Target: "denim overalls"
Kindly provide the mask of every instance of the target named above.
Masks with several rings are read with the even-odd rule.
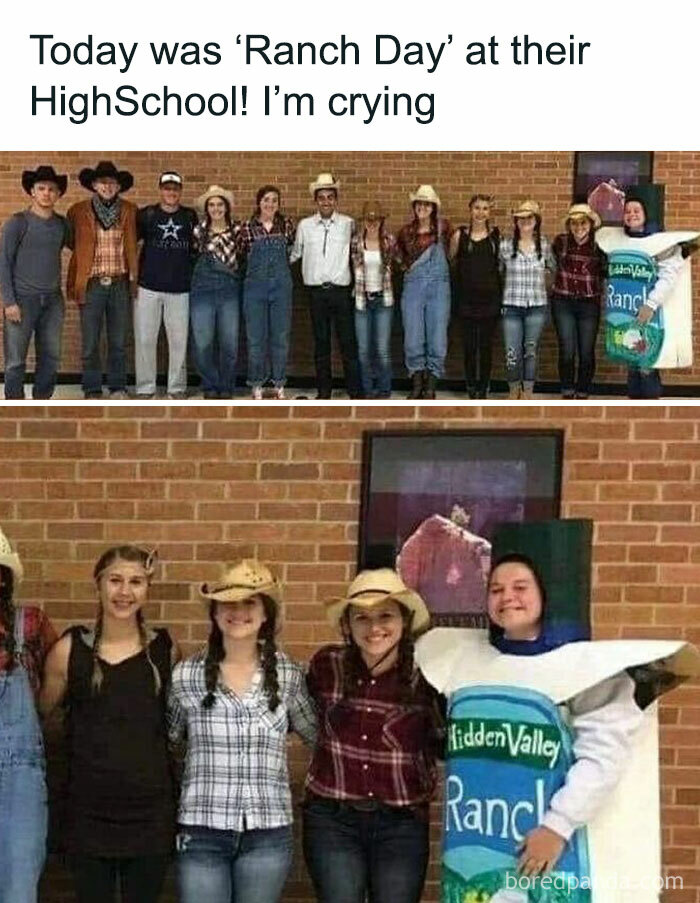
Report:
[[[447,353],[447,332],[450,314],[450,286],[449,267],[442,243],[437,241],[425,250],[405,274],[401,303],[404,330],[405,360],[409,374],[427,370],[439,378],[443,375],[445,358]]]
[[[292,280],[288,262],[286,237],[281,234],[268,234],[254,240],[248,254],[246,275],[243,290],[243,306],[246,324],[248,363],[248,385],[261,388],[270,378],[275,387],[284,387],[290,338],[292,301]]]
[[[37,903],[37,886],[45,860],[47,825],[48,819],[43,740],[30,682],[21,657],[24,641],[24,619],[22,609],[16,611],[14,635],[15,639],[16,663],[12,672],[0,672],[0,903]]]
[[[190,294],[190,313],[192,341],[196,367],[200,375],[205,396],[232,397],[235,390],[237,357],[239,341],[240,297],[241,276],[210,254],[205,253],[198,258],[193,273]]]

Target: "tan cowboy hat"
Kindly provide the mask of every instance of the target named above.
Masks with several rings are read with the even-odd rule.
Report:
[[[0,566],[8,567],[13,573],[14,579],[18,582],[22,580],[24,573],[22,564],[17,553],[13,551],[7,538],[0,527]]]
[[[441,205],[441,201],[434,188],[431,185],[425,184],[419,186],[416,192],[409,194],[409,199],[412,204],[419,201],[433,203],[439,209]]]
[[[385,219],[386,214],[381,204],[375,200],[364,202],[362,210],[362,217],[363,221],[373,221]]]
[[[282,586],[279,580],[275,577],[267,566],[255,559],[240,559],[225,568],[219,581],[212,583],[203,583],[200,587],[200,595],[205,599],[222,602],[242,601],[258,594],[264,595],[271,599],[277,607],[280,621],[283,614],[284,603]]]
[[[336,180],[331,173],[325,172],[319,174],[314,182],[309,183],[309,190],[312,197],[314,197],[316,192],[320,190],[334,190],[338,191],[340,187],[340,181]]]
[[[602,222],[600,217],[597,212],[586,203],[577,203],[570,207],[565,219],[565,226],[570,219],[575,219],[587,217],[591,222],[594,230],[600,228]]]
[[[195,205],[201,214],[205,212],[207,201],[213,197],[219,197],[226,200],[233,211],[234,197],[232,192],[218,185],[214,184],[209,187],[206,191],[195,200]]]
[[[532,216],[541,217],[541,210],[540,206],[535,200],[527,199],[520,203],[520,205],[512,211],[512,216],[516,218]]]
[[[429,612],[422,598],[414,591],[408,588],[399,575],[389,567],[361,571],[350,584],[346,597],[334,597],[324,603],[326,615],[331,624],[337,627],[346,609],[350,604],[364,608],[370,608],[382,602],[393,600],[404,606],[413,613],[412,632],[420,631],[428,625],[430,618]]]

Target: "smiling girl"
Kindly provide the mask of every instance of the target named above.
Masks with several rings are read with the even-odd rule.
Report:
[[[441,698],[424,680],[413,663],[413,636],[428,626],[429,612],[419,595],[406,587],[396,571],[386,568],[361,572],[352,582],[345,598],[331,599],[326,605],[327,618],[343,632],[344,646],[327,646],[318,651],[311,660],[308,683],[319,710],[319,737],[306,782],[307,794],[304,810],[304,852],[319,903],[364,903],[366,896],[382,903],[419,903],[428,863],[428,809],[436,783],[436,756],[440,754],[444,737]]]
[[[95,628],[73,627],[62,636],[47,658],[45,679],[40,698],[41,713],[48,714],[63,701],[67,708],[69,776],[64,833],[65,849],[69,853],[78,903],[111,903],[120,887],[122,903],[155,903],[161,892],[174,832],[174,796],[167,754],[164,695],[170,676],[171,665],[180,655],[166,629],[149,630],[143,615],[154,567],[154,554],[130,545],[109,548],[97,561],[93,574],[99,605]]]
[[[282,586],[266,566],[255,560],[241,560],[229,567],[217,584],[202,584],[200,592],[207,601],[211,628],[206,649],[175,667],[168,709],[170,736],[173,743],[186,742],[177,842],[180,900],[184,903],[278,903],[292,860],[292,812],[287,760],[287,735],[291,729],[310,745],[316,737],[316,717],[301,668],[276,648],[276,637],[283,621]]]

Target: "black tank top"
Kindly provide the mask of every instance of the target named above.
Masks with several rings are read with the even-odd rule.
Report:
[[[489,235],[477,241],[471,240],[466,229],[461,228],[456,259],[458,306],[460,316],[480,318],[497,316],[500,311],[502,292],[498,258],[500,235],[497,229],[493,229]]]
[[[151,659],[160,674],[161,690],[156,696],[153,671],[144,650],[115,665],[102,661],[103,680],[99,693],[93,693],[91,685],[93,665],[92,650],[83,637],[89,632],[83,627],[70,628],[72,643],[68,669],[68,712],[69,776],[66,815],[65,846],[67,852],[109,857],[132,856],[166,853],[171,849],[175,814],[173,784],[168,760],[165,721],[165,701],[170,673],[171,640],[167,630],[158,630],[148,646]]]

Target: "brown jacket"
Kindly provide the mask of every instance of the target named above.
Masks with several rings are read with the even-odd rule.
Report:
[[[66,292],[68,299],[73,300],[80,304],[85,303],[85,294],[93,263],[95,250],[97,222],[92,207],[91,198],[72,205],[66,213],[73,231],[73,253],[69,263]],[[137,233],[136,219],[137,207],[132,203],[121,198],[120,224],[124,238],[124,257],[125,269],[128,273],[130,281],[137,280],[138,266]]]

